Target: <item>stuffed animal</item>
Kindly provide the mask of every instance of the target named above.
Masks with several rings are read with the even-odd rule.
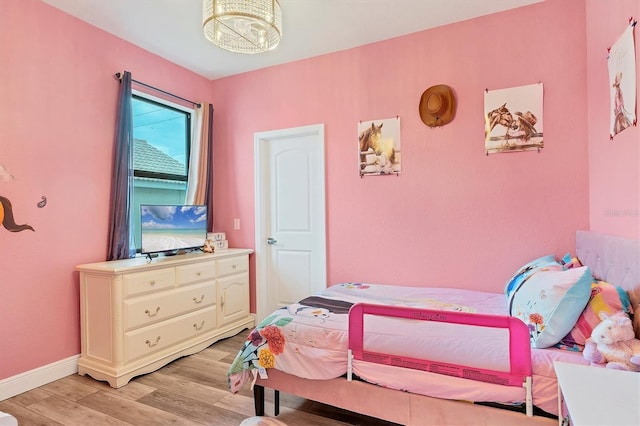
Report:
[[[215,250],[214,241],[210,239],[206,239],[204,243],[203,250],[203,252],[208,253],[214,253]]]
[[[640,372],[640,340],[636,339],[630,318],[624,312],[619,312],[613,315],[609,315],[605,313],[601,313],[601,321],[592,331],[591,338],[587,340],[583,354],[586,359],[594,363],[601,364],[606,363],[607,368]]]

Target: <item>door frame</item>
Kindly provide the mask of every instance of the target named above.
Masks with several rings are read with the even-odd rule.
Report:
[[[326,214],[324,124],[311,125],[285,129],[254,133],[255,205],[255,241],[256,281],[255,285],[256,295],[256,319],[258,323],[271,313],[267,305],[268,259],[268,250],[266,230],[270,219],[264,209],[269,192],[263,186],[268,180],[268,163],[269,159],[267,155],[266,143],[275,139],[284,139],[302,136],[316,136],[316,141],[321,145],[320,154],[317,160],[321,163],[320,172],[320,185],[317,189],[322,200],[322,208],[320,212],[320,227],[318,231],[321,247],[320,260],[324,266],[321,270],[322,275],[318,280],[323,283],[323,289],[326,288]]]

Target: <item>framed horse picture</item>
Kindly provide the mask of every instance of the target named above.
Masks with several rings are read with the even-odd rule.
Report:
[[[635,50],[633,33],[635,22],[632,22],[614,45],[610,48],[607,60],[609,75],[610,109],[610,139],[627,128],[637,124],[636,109],[636,79]]]
[[[397,117],[389,119],[383,119],[368,121],[361,121],[358,125],[358,146],[359,172],[361,177],[368,175],[399,175],[401,171],[401,152],[400,129],[400,118]]]
[[[487,154],[493,153],[535,150],[539,152],[543,147],[543,86],[541,82],[536,84],[496,90],[486,90],[484,103],[485,113],[485,150]]]

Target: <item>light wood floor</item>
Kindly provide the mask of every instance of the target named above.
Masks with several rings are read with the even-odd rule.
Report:
[[[17,417],[20,426],[41,425],[95,426],[104,425],[198,425],[237,426],[246,418],[254,415],[252,392],[248,386],[235,396],[229,392],[227,386],[227,370],[248,334],[246,330],[236,336],[223,340],[196,354],[177,360],[155,372],[135,378],[128,384],[118,389],[114,389],[104,382],[99,382],[87,376],[72,375],[0,402],[0,410]],[[304,425],[345,425],[390,426],[394,424],[281,393],[279,419],[291,426]],[[267,390],[266,414],[273,414],[272,392]]]

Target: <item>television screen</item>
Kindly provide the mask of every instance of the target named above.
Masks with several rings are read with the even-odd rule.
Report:
[[[141,253],[145,254],[163,252],[167,254],[174,254],[179,251],[198,248],[202,248],[207,236],[207,208],[203,205],[143,205],[139,206],[141,211]]]

